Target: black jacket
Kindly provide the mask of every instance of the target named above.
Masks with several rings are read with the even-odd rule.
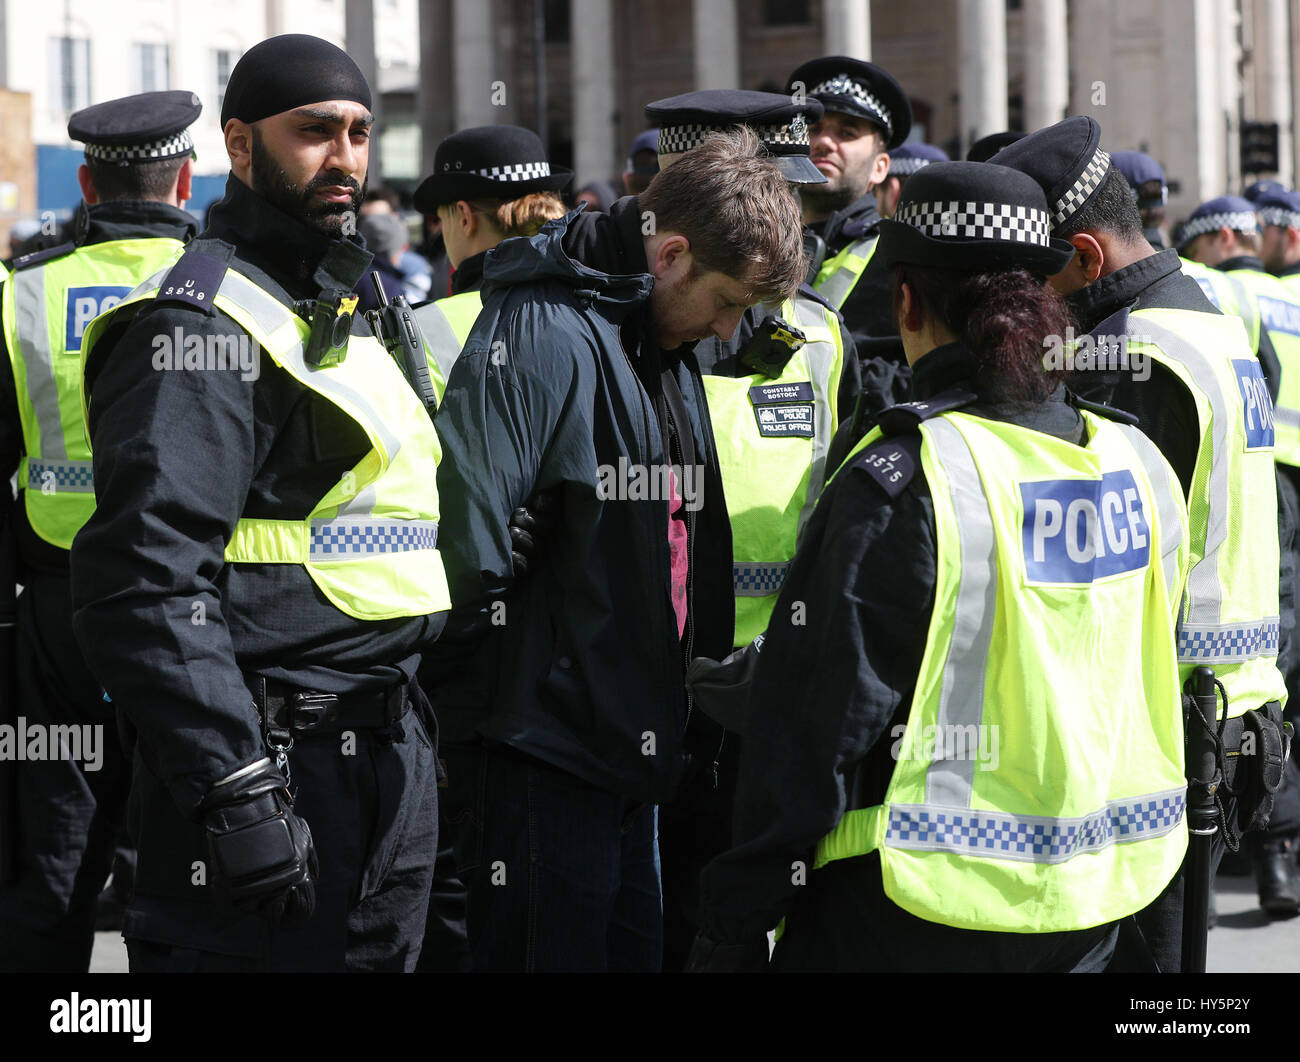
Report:
[[[933,503],[924,475],[919,472],[897,498],[891,498],[860,466],[849,465],[829,483],[803,535],[770,624],[755,673],[736,795],[732,848],[704,870],[701,932],[720,943],[744,944],[777,925],[801,889],[796,864],[811,875],[815,845],[833,829],[847,809],[881,803],[892,770],[890,727],[906,720],[927,641],[936,584],[936,538]],[[1083,437],[1082,420],[1061,393],[1050,401],[1028,407],[982,402],[962,411],[1024,426],[1076,443]],[[912,399],[922,400],[956,388],[980,393],[970,352],[958,343],[930,351],[914,368]],[[879,876],[879,864],[856,858],[850,873]],[[889,934],[894,927],[881,923],[879,933]]]
[[[687,656],[729,650],[732,616],[730,535],[699,372],[689,348],[663,353],[655,344],[639,215],[625,199],[623,210],[609,215],[575,215],[549,224],[534,238],[506,240],[486,256],[482,311],[452,372],[437,422],[444,449],[438,473],[444,549],[454,608],[448,639],[439,645],[425,670],[445,736],[458,741],[476,734],[512,746],[610,791],[657,803],[671,797],[685,766],[683,736],[691,709],[682,681]],[[633,468],[657,471],[681,460],[705,469],[687,516],[690,573],[686,637],[679,641],[670,595],[667,500],[655,484],[648,499],[628,488]],[[512,510],[541,491],[558,502],[557,526],[541,550],[536,571],[514,582],[507,522]],[[568,248],[583,243],[583,258],[603,264],[590,269]],[[619,493],[602,500],[602,482]]]
[[[413,676],[420,646],[434,637],[445,614],[379,622],[356,621],[327,601],[300,565],[225,564],[224,549],[240,516],[303,520],[328,490],[371,448],[363,430],[339,409],[299,383],[259,351],[256,380],[235,371],[152,371],[155,336],[245,335],[226,315],[157,299],[97,342],[86,373],[98,508],[74,542],[71,558],[76,633],[93,671],[139,733],[139,747],[149,777],[137,779],[146,801],[180,831],[214,782],[267,754],[244,676],[257,674],[295,686],[332,692],[389,686]],[[289,218],[232,176],[205,235],[235,247],[231,266],[284,302],[313,297],[326,285],[350,290],[369,264],[370,255],[348,242],[344,265],[325,256],[340,244]],[[142,865],[138,889],[190,891],[185,883],[151,881]],[[353,331],[370,334],[359,317]]]
[[[14,264],[19,268],[39,268],[39,263],[56,259],[79,248],[120,240],[170,238],[186,243],[198,230],[197,220],[185,210],[163,203],[139,201],[114,201],[81,208],[78,216],[83,219],[75,242],[20,258]],[[0,346],[6,355],[0,358],[0,458],[0,474],[7,478],[14,475],[24,448],[15,390],[15,381],[4,332],[0,329]],[[20,489],[14,511],[14,529],[21,565],[26,572],[40,571],[66,574],[68,567],[68,551],[48,543],[32,530],[28,521]]]

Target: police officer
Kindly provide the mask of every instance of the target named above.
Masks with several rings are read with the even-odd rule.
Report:
[[[1184,513],[1168,464],[1138,430],[1069,399],[1060,372],[1043,371],[1044,340],[1064,331],[1068,310],[1042,282],[1072,257],[1067,242],[1049,237],[1048,204],[1039,186],[1023,174],[983,163],[933,163],[907,181],[895,220],[884,222],[876,257],[899,271],[899,323],[917,401],[888,409],[824,492],[787,579],[757,666],[736,806],[735,847],[704,871],[705,931],[692,958],[698,968],[733,968],[747,945],[782,921],[771,966],[779,971],[1093,970],[1103,966],[1116,939],[1116,921],[1152,900],[1174,875],[1185,850],[1179,683],[1173,629],[1189,555]],[[1070,547],[1095,498],[1108,544]],[[794,602],[807,604],[804,623],[791,615]]]
[[[1148,154],[1137,151],[1117,151],[1111,154],[1113,163],[1125,177],[1133,190],[1144,228],[1144,235],[1153,248],[1164,250],[1168,245],[1161,228],[1164,222],[1164,208],[1168,201],[1168,189],[1163,169],[1157,161]]]
[[[423,404],[365,321],[351,314],[353,287],[372,261],[353,234],[365,182],[371,121],[369,86],[354,62],[337,47],[311,36],[284,34],[255,45],[235,64],[223,102],[222,124],[232,172],[206,232],[175,264],[158,271],[85,334],[85,381],[98,507],[77,538],[72,560],[76,631],[92,670],[138,733],[132,800],[139,810],[137,883],[124,928],[132,971],[412,969],[422,934],[436,846],[435,752],[414,676],[421,646],[437,635],[450,600],[437,542],[436,436]]]
[[[780,305],[760,305],[747,310],[730,341],[709,336],[695,345],[714,431],[732,536],[735,626],[723,634],[728,645],[745,646],[763,633],[793,553],[799,530],[806,524],[831,468],[828,450],[843,417],[847,417],[857,393],[857,353],[838,313],[807,284]],[[702,718],[693,723],[697,767],[677,797],[660,810],[660,842],[665,914],[664,970],[682,970],[697,928],[699,872],[708,861],[728,847],[739,738]],[[795,191],[823,184],[827,178],[809,161],[809,126],[821,118],[822,108],[814,99],[795,100],[778,94],[739,90],[702,90],[657,101],[645,107],[646,119],[659,127],[659,166],[667,170],[712,131],[744,126],[757,135]]]
[[[887,179],[874,188],[878,209],[882,218],[893,218],[902,187],[907,178],[929,163],[939,161],[948,161],[948,155],[940,147],[920,142],[906,142],[891,152]]]
[[[186,91],[148,93],[102,103],[71,115],[68,136],[85,144],[85,161],[77,173],[85,201],[77,209],[73,241],[19,259],[0,296],[0,324],[8,357],[0,361],[4,476],[17,472],[20,498],[13,512],[23,591],[18,610],[15,688],[19,710],[28,728],[71,727],[81,739],[69,752],[76,758],[18,762],[19,846],[18,881],[0,892],[0,970],[87,971],[90,963],[98,892],[109,873],[129,785],[129,765],[120,745],[113,709],[86,666],[73,635],[68,553],[74,537],[95,507],[90,457],[84,436],[80,380],[81,345],[86,326],[149,275],[178,256],[198,224],[182,207],[190,197],[193,147],[188,128],[202,111],[197,97]]]
[[[896,80],[878,65],[846,57],[830,56],[804,63],[793,72],[786,86],[787,93],[810,97],[824,105],[825,117],[811,128],[810,154],[815,165],[827,176],[827,184],[803,189],[801,199],[808,242],[818,250],[809,256],[817,267],[811,274],[814,287],[834,306],[841,311],[864,361],[877,355],[903,361],[889,299],[889,276],[880,264],[871,265],[880,218],[872,191],[889,172],[889,153],[905,142],[912,123],[911,104]]]
[[[486,253],[505,238],[534,235],[546,221],[564,216],[565,210],[559,194],[572,179],[572,170],[549,163],[540,138],[530,130],[510,124],[463,129],[442,140],[435,155],[434,172],[417,187],[413,204],[423,214],[437,214],[452,270],[452,295],[419,305],[414,312],[438,370],[434,381],[439,394],[479,312]]]
[[[1216,312],[1192,279],[1182,273],[1174,250],[1156,252],[1145,240],[1131,189],[1101,146],[1101,128],[1091,117],[1075,116],[1032,134],[1002,150],[992,161],[1028,172],[1046,191],[1054,234],[1071,242],[1076,253],[1049,282],[1064,295],[1086,333],[1078,345],[1092,360],[1075,359],[1070,385],[1081,394],[1130,412],[1174,468],[1188,505],[1194,563],[1178,628],[1178,659],[1185,680],[1197,665],[1211,665],[1226,690],[1228,722],[1224,740],[1230,751],[1240,739],[1244,713],[1262,711],[1260,726],[1277,726],[1285,688],[1277,664],[1280,624],[1278,514],[1271,408],[1262,374],[1239,322]],[[1124,963],[1154,960],[1162,971],[1178,970],[1181,956],[1182,876],[1138,920],[1141,940],[1126,925]],[[1218,836],[1216,862],[1225,842]]]

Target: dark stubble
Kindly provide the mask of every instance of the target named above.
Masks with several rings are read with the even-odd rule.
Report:
[[[283,212],[322,234],[336,238],[354,232],[367,185],[357,183],[355,179],[338,172],[317,177],[303,187],[294,184],[264,145],[258,129],[254,126],[252,134],[251,172],[253,190]],[[335,203],[312,200],[313,194],[325,187],[345,187],[352,193],[348,203]]]

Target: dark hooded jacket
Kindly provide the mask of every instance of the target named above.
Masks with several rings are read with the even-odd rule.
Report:
[[[475,735],[511,746],[605,789],[657,803],[671,797],[686,766],[684,736],[692,709],[683,684],[684,662],[694,655],[726,654],[732,625],[730,533],[698,368],[688,348],[662,353],[655,342],[649,299],[654,280],[646,271],[638,223],[626,232],[607,214],[582,225],[584,236],[616,272],[604,272],[582,265],[566,252],[565,232],[577,215],[547,224],[535,238],[506,240],[486,256],[482,311],[451,374],[436,422],[444,449],[438,472],[444,557],[453,599],[453,622],[425,671],[446,739],[465,740]],[[680,640],[670,595],[669,506],[659,469],[683,464],[704,469],[684,485],[689,564],[687,627]],[[512,510],[544,493],[557,504],[555,524],[526,578],[513,580],[508,522]]]

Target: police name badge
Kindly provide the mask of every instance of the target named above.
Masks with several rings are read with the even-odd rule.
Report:
[[[760,436],[776,438],[787,437],[812,438],[814,434],[814,397],[811,383],[804,382],[760,384],[750,387],[748,394],[753,407]]]

